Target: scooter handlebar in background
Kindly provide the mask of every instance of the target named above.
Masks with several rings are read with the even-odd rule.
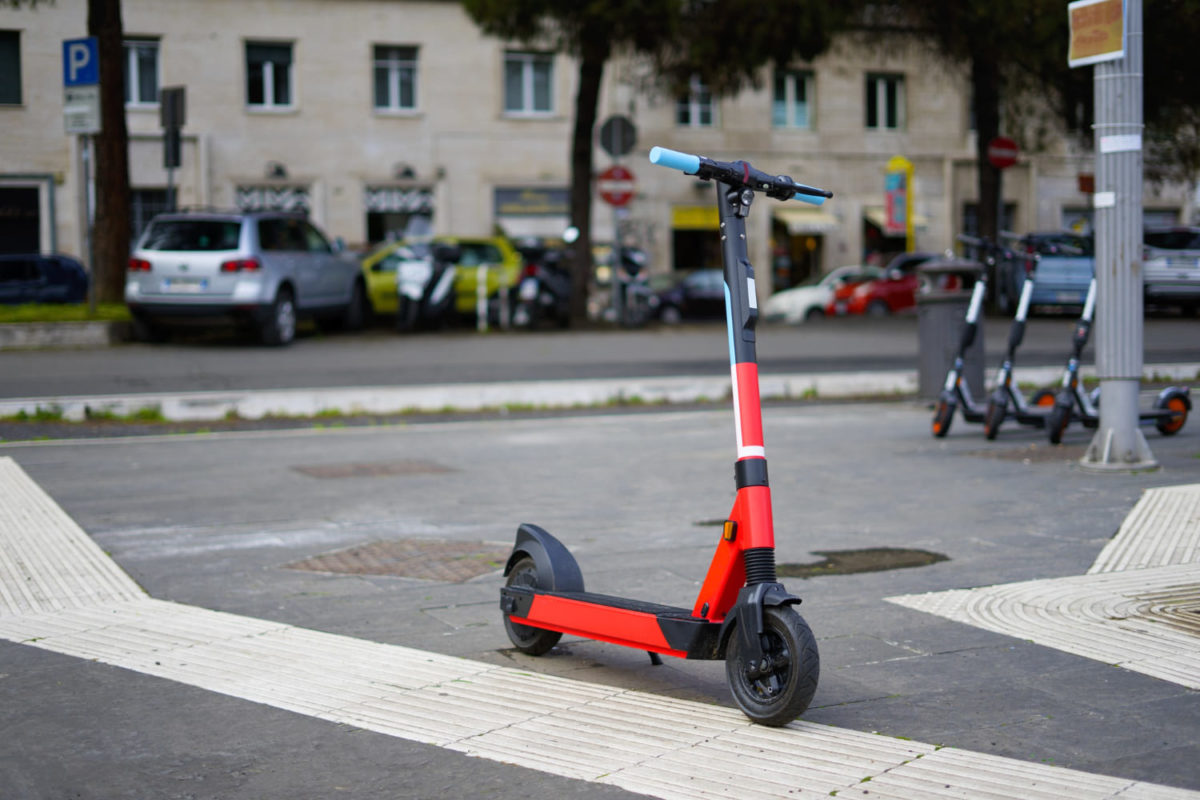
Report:
[[[705,180],[714,179],[734,185],[746,186],[752,189],[763,191],[770,197],[782,200],[792,199],[820,206],[834,194],[830,191],[797,183],[788,176],[780,175],[770,175],[755,168],[745,161],[722,162],[657,146],[651,149],[649,159],[652,164],[680,170],[686,174],[695,175]]]

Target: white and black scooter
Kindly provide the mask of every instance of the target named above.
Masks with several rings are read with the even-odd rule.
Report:
[[[396,321],[397,330],[403,332],[414,330],[422,326],[437,326],[443,321],[454,302],[454,281],[461,252],[457,246],[443,243],[431,242],[410,245],[411,257],[403,260],[397,265],[397,285],[398,301]]]

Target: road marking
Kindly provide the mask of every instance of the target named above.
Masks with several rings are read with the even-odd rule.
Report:
[[[1086,575],[887,598],[894,603],[1135,671],[1200,690],[1200,576],[1200,484],[1147,490]]]
[[[0,638],[115,666],[263,704],[467,754],[664,798],[793,798],[799,791],[873,798],[956,797],[985,798],[1199,798],[1200,793],[798,721],[783,729],[762,728],[732,709],[566,679],[153,599],[136,587],[11,459],[0,457]]]

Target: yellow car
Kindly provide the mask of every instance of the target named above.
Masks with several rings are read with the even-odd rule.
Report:
[[[502,285],[508,288],[514,288],[519,280],[523,264],[522,257],[505,237],[471,237],[437,236],[432,241],[457,246],[461,252],[455,279],[455,310],[461,314],[474,315],[477,305],[476,291],[479,266],[487,266],[487,297],[495,296]],[[394,314],[398,308],[397,287],[397,269],[400,263],[413,257],[404,240],[384,243],[362,260],[362,267],[373,312],[383,314]]]

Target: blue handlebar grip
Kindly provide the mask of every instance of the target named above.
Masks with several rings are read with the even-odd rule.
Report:
[[[697,174],[701,159],[697,156],[656,146],[650,150],[649,159],[651,163],[669,168],[678,169],[687,174]]]
[[[816,196],[799,193],[795,193],[792,199],[814,205],[820,206],[824,204],[827,198],[820,196]]]

